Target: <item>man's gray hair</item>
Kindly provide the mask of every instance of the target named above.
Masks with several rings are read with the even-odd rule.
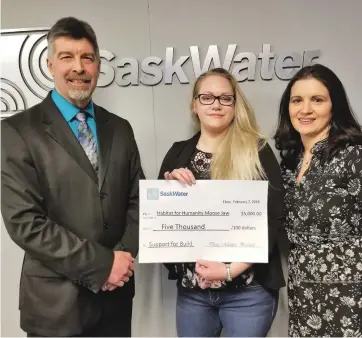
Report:
[[[58,20],[53,26],[50,30],[47,35],[48,47],[48,57],[54,53],[54,42],[57,38],[62,37],[66,37],[78,40],[83,39],[83,38],[89,41],[93,47],[97,60],[100,61],[100,57],[98,44],[96,36],[94,31],[92,27],[86,22],[73,17],[66,17]]]

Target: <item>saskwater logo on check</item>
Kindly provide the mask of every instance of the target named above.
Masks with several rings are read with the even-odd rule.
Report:
[[[160,196],[161,197],[183,197],[188,196],[188,192],[178,191],[161,191],[157,188],[147,188],[147,199],[150,200],[158,200]]]

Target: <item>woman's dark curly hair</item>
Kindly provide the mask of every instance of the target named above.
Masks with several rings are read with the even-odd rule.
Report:
[[[335,73],[325,66],[318,64],[304,67],[297,72],[288,84],[282,96],[279,109],[279,118],[277,130],[274,138],[276,143],[276,147],[280,152],[281,157],[284,163],[288,167],[296,167],[298,157],[303,150],[303,146],[300,135],[294,128],[291,122],[289,114],[289,104],[292,86],[299,80],[313,78],[321,82],[328,89],[332,105],[332,114],[327,142],[322,151],[321,156],[322,163],[331,159],[337,154],[339,150],[349,144],[362,144],[362,132],[361,127],[357,121],[350,106],[346,92],[342,83]]]

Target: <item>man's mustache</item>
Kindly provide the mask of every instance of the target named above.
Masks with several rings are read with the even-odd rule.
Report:
[[[86,76],[85,74],[85,76],[69,77],[68,76],[67,80],[74,81],[87,81],[87,82],[91,81],[91,77],[90,76]]]

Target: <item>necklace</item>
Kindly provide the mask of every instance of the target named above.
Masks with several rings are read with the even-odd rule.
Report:
[[[310,166],[308,165],[312,162],[311,161],[312,158],[307,159],[309,160],[303,159],[303,166]]]

